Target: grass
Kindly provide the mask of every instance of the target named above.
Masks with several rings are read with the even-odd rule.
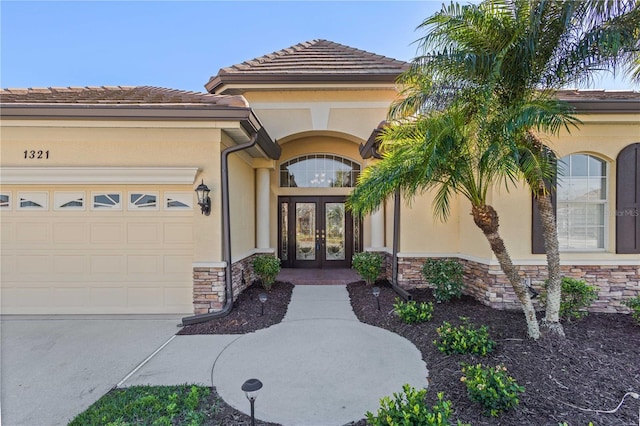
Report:
[[[70,422],[68,426],[88,426],[92,425],[109,426],[150,425],[157,426],[180,425],[197,426],[203,424],[214,415],[218,408],[218,402],[209,387],[186,385],[176,386],[139,386],[122,389],[114,389],[108,393],[82,413],[77,416]]]

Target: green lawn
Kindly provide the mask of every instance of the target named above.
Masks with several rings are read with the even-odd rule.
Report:
[[[114,389],[105,395],[85,411],[73,419],[68,425],[73,426],[87,426],[91,425],[110,426],[151,425],[185,425],[194,426],[201,425],[212,418],[218,409],[218,400],[209,387],[186,385],[178,386],[140,386],[122,389]]]

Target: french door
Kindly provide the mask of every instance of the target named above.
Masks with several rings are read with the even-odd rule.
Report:
[[[354,250],[359,248],[360,229],[359,224],[355,224],[351,214],[345,208],[345,196],[333,196],[313,197],[301,196],[299,197],[279,197],[279,247],[278,254],[284,267],[303,268],[345,268],[351,266],[351,260]]]

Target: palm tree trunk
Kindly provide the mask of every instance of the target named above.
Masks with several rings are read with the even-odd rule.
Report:
[[[497,213],[493,207],[489,205],[472,205],[472,214],[475,224],[481,229],[488,241],[494,254],[498,260],[502,270],[504,272],[512,286],[516,295],[522,306],[525,315],[529,337],[536,340],[540,337],[540,332],[535,310],[527,289],[520,278],[512,262],[503,240],[500,236],[498,231],[499,225],[499,219]]]
[[[565,336],[562,325],[559,320],[559,314],[561,298],[560,260],[556,221],[555,213],[552,205],[550,193],[544,190],[544,181],[539,181],[538,193],[535,199],[540,215],[544,241],[547,262],[548,274],[545,317],[542,321],[542,325],[552,334],[563,337]]]

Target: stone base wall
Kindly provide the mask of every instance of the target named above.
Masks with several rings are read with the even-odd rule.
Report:
[[[596,286],[598,290],[598,298],[588,310],[594,312],[619,313],[627,313],[631,310],[622,304],[622,300],[640,295],[640,267],[625,265],[583,265],[579,266],[561,266],[561,275],[585,280],[587,284]],[[464,259],[458,259],[464,266],[465,282],[465,294],[470,295],[485,305],[498,309],[521,309],[521,306],[508,280],[497,265],[488,265]],[[422,266],[427,258],[398,258],[398,284],[405,289],[429,287],[421,273]],[[547,277],[547,269],[545,265],[516,265],[520,275],[531,280],[532,285],[537,291],[541,291],[544,286],[544,281]],[[538,299],[534,299],[534,305],[539,306]]]
[[[194,314],[200,314],[220,311],[223,307],[225,302],[226,286],[225,281],[226,269],[222,267],[197,267],[193,269],[193,286],[194,290],[193,294]],[[255,254],[232,264],[232,274],[233,296],[235,301],[240,293],[258,279],[252,268],[253,259],[260,254]]]

